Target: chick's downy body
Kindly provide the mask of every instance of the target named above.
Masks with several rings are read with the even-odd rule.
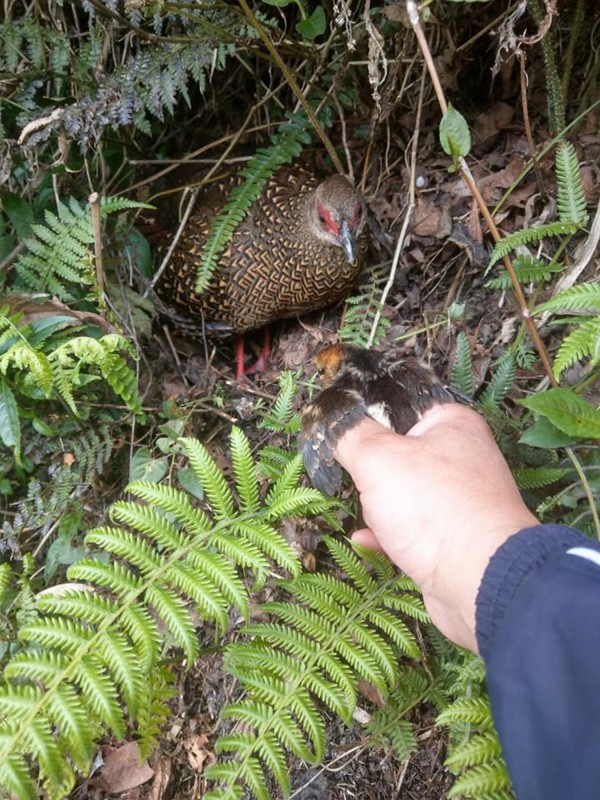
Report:
[[[417,423],[424,413],[435,402],[451,402],[458,399],[459,393],[441,383],[431,370],[412,357],[401,358],[390,352],[366,350],[347,344],[339,344],[325,348],[316,357],[317,367],[322,376],[324,391],[303,411],[301,449],[307,471],[314,486],[327,495],[334,495],[340,488],[342,471],[334,456],[335,446],[344,433],[368,416],[395,432],[404,434]]]
[[[319,182],[310,172],[296,166],[282,168],[271,177],[221,254],[207,289],[201,293],[195,291],[196,274],[212,224],[224,205],[228,193],[242,178],[235,176],[210,190],[206,196],[199,198],[168,265],[156,287],[157,294],[172,312],[171,317],[189,334],[195,327],[210,331],[228,331],[239,334],[264,326],[271,322],[321,308],[342,298],[356,280],[360,267],[359,253],[365,241],[361,236],[366,216],[364,202],[346,178],[336,175]]]

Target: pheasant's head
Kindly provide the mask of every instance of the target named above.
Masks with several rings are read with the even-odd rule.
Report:
[[[343,248],[349,262],[353,263],[357,256],[356,242],[364,226],[366,218],[366,206],[362,197],[345,177],[340,175],[335,175],[327,178],[316,188],[309,214],[309,227],[312,234],[318,239],[326,243]]]

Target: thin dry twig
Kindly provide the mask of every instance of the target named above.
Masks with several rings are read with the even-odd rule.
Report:
[[[156,285],[170,260],[171,256],[179,241],[194,207],[197,195],[197,190],[191,190],[189,199],[177,230],[161,263],[144,293],[142,297],[146,298]]]
[[[420,130],[420,123],[423,103],[425,82],[425,68],[422,75],[416,117],[415,129],[413,134],[412,141],[409,181],[409,203],[398,238],[388,280],[382,292],[379,308],[375,316],[367,344],[368,348],[372,347],[381,316],[382,310],[394,282],[401,253],[403,249],[406,236],[416,204],[416,195],[415,188],[417,155]]]
[[[101,230],[100,205],[99,196],[97,192],[93,192],[89,197],[94,237],[96,276],[99,294],[101,299],[104,298],[105,288],[105,278],[104,274],[102,249]]]

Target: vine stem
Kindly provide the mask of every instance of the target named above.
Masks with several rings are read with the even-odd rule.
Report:
[[[314,129],[323,143],[338,173],[345,174],[340,160],[329,138],[318,121],[316,116],[295,78],[277,51],[267,32],[255,16],[245,0],[238,0],[239,4],[252,27],[256,30],[274,61],[280,69],[310,121]]]
[[[600,519],[593,492],[584,470],[576,454],[571,447],[566,447],[565,450],[575,469],[578,475],[587,498],[595,528],[597,538],[600,539]]]
[[[541,360],[550,383],[554,388],[559,385],[554,375],[551,362],[544,344],[533,319],[526,299],[509,256],[505,255],[502,259],[510,278],[515,296],[521,312],[521,316]],[[418,10],[415,0],[405,0],[409,19],[425,61],[443,115],[447,112],[448,106],[426,37],[422,27]],[[493,238],[496,243],[500,242],[502,238],[496,226],[492,216],[479,191],[469,167],[463,156],[458,157],[458,170],[472,194]]]

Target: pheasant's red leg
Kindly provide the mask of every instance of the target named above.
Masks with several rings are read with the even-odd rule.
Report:
[[[270,329],[267,325],[264,330],[263,335],[263,341],[257,361],[245,370],[244,365],[244,336],[238,336],[236,343],[236,357],[237,363],[236,380],[240,380],[244,375],[248,375],[257,372],[261,372],[265,370],[271,350],[270,333]]]
[[[245,374],[244,369],[244,339],[243,335],[236,338],[236,380],[240,380]]]

